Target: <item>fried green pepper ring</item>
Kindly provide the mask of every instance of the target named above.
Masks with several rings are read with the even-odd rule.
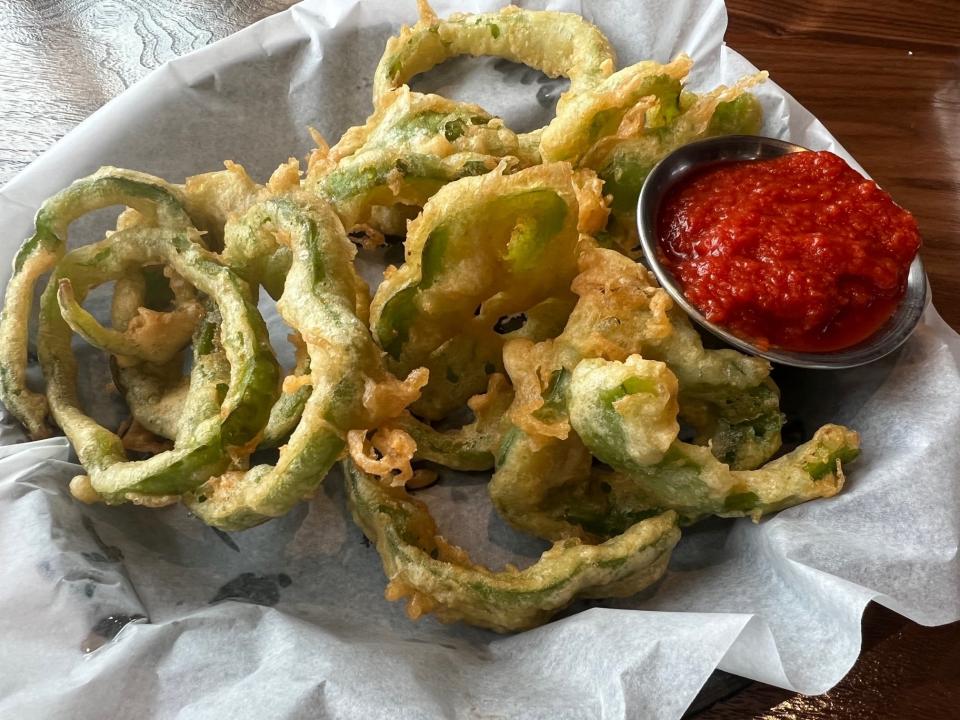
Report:
[[[269,225],[271,218],[263,212],[258,213],[254,208],[262,209],[262,205],[257,204],[237,218],[227,223],[224,229],[224,249],[221,255],[223,262],[233,269],[254,289],[261,285],[273,299],[278,299],[282,292],[286,275],[289,270],[291,262],[289,249],[276,241]]]
[[[437,95],[414,93],[404,86],[386,95],[364,125],[350,128],[334,147],[327,149],[321,138],[317,138],[319,147],[310,155],[305,187],[333,204],[347,229],[371,229],[384,234],[405,235],[405,220],[444,184],[460,178],[486,173],[496,168],[504,158],[511,167],[540,164],[535,142],[524,141],[479,106],[455,101]]]
[[[834,496],[842,487],[844,479],[841,463],[850,462],[859,455],[859,439],[856,433],[840,426],[827,425],[819,429],[812,439],[792,452],[753,471],[735,471],[716,459],[709,449],[676,441],[679,425],[676,421],[677,380],[664,363],[633,356],[622,363],[595,358],[582,360],[572,372],[568,393],[569,422],[591,453],[618,472],[604,475],[608,487],[601,490],[607,504],[628,518],[643,512],[669,508],[678,512],[682,523],[690,523],[708,515],[730,517],[746,515],[758,519],[761,515],[816,498]]]
[[[553,513],[553,496],[560,492],[565,497],[573,495],[585,487],[591,473],[592,457],[578,436],[568,431],[559,432],[559,436],[537,436],[514,425],[506,431],[497,453],[495,470],[487,488],[496,511],[515,528],[550,541],[577,538],[590,542],[599,542],[605,536],[594,528],[587,531],[579,518],[570,513]],[[533,420],[552,426],[566,422],[566,397],[570,371],[559,370],[554,372],[542,396],[543,404],[531,414]],[[638,521],[649,516],[644,514]]]
[[[443,186],[459,179],[489,173],[497,169],[501,162],[512,163],[499,157],[470,152],[459,152],[444,157],[422,153],[406,153],[392,149],[374,149],[344,159],[331,171],[320,178],[313,186],[314,193],[334,205],[346,228],[372,223],[374,208],[400,206],[421,207]]]
[[[275,194],[299,188],[299,164],[292,160],[278,168],[265,186],[256,185],[240,165],[228,162],[226,170],[190,177],[184,187],[185,202],[190,211],[222,247],[221,260],[249,283],[251,294],[261,285],[274,299],[280,296],[291,263],[290,248],[276,240],[272,217],[258,202]],[[115,383],[125,398],[134,418],[145,428],[162,437],[175,439],[183,397],[189,386],[189,379],[180,375],[181,362],[176,358],[165,364],[156,353],[137,364],[113,360],[112,365]],[[272,409],[260,443],[261,449],[281,446],[296,426],[310,392],[309,377],[309,359],[301,340],[297,336],[292,338],[297,349],[297,367],[285,382],[291,391],[282,393]],[[123,353],[125,346],[119,339],[127,336],[149,311],[139,306],[147,300],[145,287],[129,287],[138,276],[118,280],[113,309],[113,324],[125,331],[101,329],[91,318],[83,335],[93,344],[113,353]],[[189,312],[189,298],[182,297],[181,282],[172,285],[175,302],[173,312],[148,314],[165,323],[173,323],[178,315]],[[358,295],[358,304],[366,314],[370,298]],[[67,314],[80,316],[81,311],[71,311]]]
[[[547,374],[563,367],[571,370],[581,359],[600,356],[622,360],[632,354],[663,361],[678,378],[680,389],[680,418],[695,429],[699,444],[711,444],[718,458],[738,469],[757,467],[771,457],[780,446],[781,415],[778,390],[769,378],[770,366],[766,361],[731,350],[707,350],[685,313],[674,305],[665,291],[658,287],[652,275],[641,265],[614,251],[590,248],[580,256],[580,273],[571,285],[579,300],[557,341],[536,350]],[[540,387],[533,389],[533,403],[539,403]]]
[[[310,357],[306,347],[298,332],[289,336],[296,350],[296,360],[294,369],[284,380],[281,395],[271,410],[259,447],[262,449],[279,447],[284,444],[299,422],[304,408],[312,391],[310,383]]]
[[[572,372],[559,371],[544,407],[560,413],[568,406],[571,435],[539,442],[517,428],[508,431],[499,453],[497,469],[488,488],[496,508],[513,526],[549,540],[575,536],[590,541],[614,536],[638,521],[668,509],[677,511],[683,525],[710,515],[726,517],[749,516],[753,518],[817,498],[834,496],[843,486],[841,463],[852,461],[859,453],[858,434],[840,426],[825,425],[806,444],[756,470],[737,471],[716,459],[709,448],[676,441],[675,406],[676,380],[663,363],[631,357],[625,364],[597,359],[582,361]],[[600,472],[592,468],[591,454],[616,470]]]
[[[465,551],[444,541],[425,505],[412,497],[401,487],[389,487],[359,470],[352,462],[344,461],[348,501],[357,524],[376,547],[389,580],[385,595],[388,600],[408,598],[407,613],[411,620],[432,612],[443,622],[463,621],[500,632],[518,631],[540,625],[576,598],[605,598],[630,596],[656,582],[666,570],[670,555],[680,536],[675,514],[669,511],[635,524],[617,536],[599,545],[586,545],[575,539],[562,540],[546,551],[536,563],[522,571],[511,567],[497,573],[471,562]]]
[[[842,428],[826,428],[803,448],[752,473],[733,469],[724,460],[731,454],[749,466],[767,460],[779,445],[780,412],[765,396],[770,386],[767,363],[727,350],[705,350],[685,317],[674,315],[671,301],[642,267],[612,250],[586,249],[581,258],[582,271],[572,286],[580,298],[562,334],[555,340],[536,344],[515,340],[506,345],[503,358],[517,395],[508,415],[514,426],[505,434],[489,489],[496,508],[513,525],[547,539],[608,537],[659,509],[676,509],[688,523],[706,514],[758,514],[837,492],[843,481],[834,461],[856,457],[857,435]],[[633,477],[679,479],[703,497],[703,504],[657,505],[591,480],[592,455]],[[723,429],[723,440],[736,446],[702,447],[677,442],[677,412],[682,419],[688,398],[694,398],[694,417]],[[812,457],[821,457],[833,474],[802,473]],[[762,429],[730,435],[738,424]],[[597,366],[596,378],[614,378],[599,386],[588,371]],[[649,372],[628,372],[637,362]],[[679,469],[681,456],[690,467]],[[638,354],[662,361],[639,360]],[[624,358],[622,363],[604,358]]]
[[[558,105],[557,114],[541,135],[540,150],[544,162],[565,161],[576,163],[601,139],[624,133],[627,127],[634,132],[646,131],[654,119],[648,116],[653,112],[660,112],[659,124],[670,124],[677,114],[682,83],[692,66],[692,59],[682,54],[672,62],[664,65],[651,61],[644,61],[619,71],[579,93],[567,92]]]
[[[497,12],[478,14],[456,14],[446,19],[439,19],[425,0],[419,0],[420,19],[414,26],[402,28],[399,35],[389,39],[374,75],[373,98],[375,107],[392,90],[448,59],[462,55],[500,57],[538,69],[551,77],[568,77],[571,82],[570,91],[575,93],[592,86],[613,72],[616,58],[608,40],[596,27],[575,14],[549,11],[531,11],[509,6]]]
[[[516,134],[506,127],[501,119],[494,117],[478,105],[449,99],[439,95],[417,93],[405,86],[387,93],[363,125],[350,128],[322,159],[335,163],[371,150],[392,150],[408,154],[426,154],[444,158],[459,153],[472,153],[497,157],[513,156],[518,158],[524,153]],[[540,161],[538,156],[527,158],[527,164],[535,164]]]
[[[255,306],[248,300],[249,290],[243,282],[197,242],[196,231],[137,228],[115,233],[103,241],[73,250],[60,260],[41,299],[38,351],[47,384],[47,396],[52,416],[66,434],[90,477],[89,483],[102,500],[111,504],[126,502],[131,494],[174,495],[189,490],[221,470],[231,449],[255,443],[267,419],[269,408],[277,396],[279,369],[268,341],[266,328]],[[164,263],[216,302],[222,317],[225,350],[230,366],[229,383],[222,386],[223,397],[214,416],[190,429],[190,441],[144,461],[127,462],[120,439],[81,411],[76,384],[76,362],[71,347],[71,330],[61,315],[58,296],[69,287],[80,302],[92,287],[126,275],[145,264]]]
[[[299,163],[292,159],[276,169],[265,187],[255,182],[241,165],[230,161],[224,163],[225,169],[192,176],[187,178],[183,186],[184,204],[196,227],[204,233],[204,239],[209,250],[222,251],[225,242],[224,229],[231,218],[244,212],[270,192],[284,192],[299,181]]]
[[[76,219],[94,210],[115,205],[125,205],[133,208],[159,226],[184,230],[192,226],[176,190],[162,180],[145,174],[105,166],[92,176],[77,181],[44,202],[36,216],[36,232],[20,248],[14,260],[13,274],[6,289],[3,309],[0,313],[0,400],[25,427],[33,439],[49,436],[51,429],[47,422],[48,404],[43,395],[29,390],[26,383],[28,328],[35,286],[41,276],[51,271],[66,251],[68,226]]]
[[[350,128],[336,145],[328,150],[320,139],[320,147],[310,155],[305,187],[333,204],[346,228],[370,226],[383,233],[405,234],[405,226],[396,227],[398,216],[422,206],[443,184],[461,178],[490,172],[506,157],[510,166],[539,164],[539,153],[479,106],[455,101],[436,95],[415,93],[405,86],[387,94],[364,125]]]
[[[645,61],[623,69],[584,90],[565,94],[558,105],[556,117],[542,132],[538,151],[545,162],[564,160],[595,170],[604,182],[604,190],[612,196],[610,222],[606,232],[598,238],[604,244],[632,255],[637,255],[637,235],[634,217],[638,196],[644,180],[656,163],[677,147],[703,137],[727,134],[754,134],[760,130],[762,110],[756,98],[746,92],[747,88],[766,79],[765,72],[745,78],[732,87],[721,86],[701,96],[683,89],[682,84],[692,65],[689,57],[682,55],[666,65]]]
[[[162,396],[181,401],[172,418],[164,417],[164,421],[172,421],[176,426],[170,437],[176,439],[177,449],[162,453],[174,471],[164,477],[162,464],[156,463],[150,468],[120,460],[113,467],[113,478],[96,474],[100,491],[95,488],[91,476],[83,475],[73,478],[70,484],[71,494],[86,503],[105,502],[112,504],[127,502],[158,508],[176,502],[182,489],[199,482],[203,477],[223,472],[231,462],[230,455],[221,449],[219,432],[221,403],[230,380],[230,366],[218,338],[219,314],[211,309],[205,320],[199,324],[193,338],[193,364],[190,376],[180,378],[184,383],[183,391],[167,392]],[[133,472],[139,469],[139,484],[131,484],[127,487],[113,487],[111,492],[104,494],[104,480],[116,480],[116,468]],[[181,472],[186,476],[181,479],[175,475]]]
[[[581,160],[581,165],[594,169],[605,182],[607,191],[613,195],[612,209],[616,212],[634,211],[643,181],[657,162],[678,147],[702,138],[728,134],[755,134],[760,130],[762,119],[761,106],[754,96],[743,91],[739,85],[702,96],[687,93],[681,94],[679,105],[670,123],[635,135],[612,137],[599,141]]]
[[[195,445],[204,435],[203,427],[207,424],[216,425],[220,420],[226,394],[230,385],[232,371],[229,356],[222,345],[222,329],[224,325],[221,314],[214,303],[208,302],[207,314],[195,333],[193,341],[193,364],[189,378],[188,388],[177,422],[177,429],[174,438],[176,447]],[[232,462],[235,458],[229,457],[225,458]],[[225,464],[221,462],[218,466],[225,468]],[[221,438],[223,429],[221,425]]]
[[[406,244],[406,262],[398,269],[387,273],[371,304],[371,329],[380,346],[387,352],[389,366],[398,376],[418,367],[428,367],[431,380],[413,411],[431,419],[443,417],[486,387],[486,376],[502,369],[501,348],[509,330],[504,321],[553,299],[572,301],[569,285],[575,275],[580,232],[588,230],[581,221],[584,209],[592,204],[602,205],[598,187],[590,178],[577,176],[565,162],[526,169],[511,175],[497,173],[463,179],[445,186],[427,202],[421,215],[410,226]]]
[[[278,239],[288,242],[292,263],[277,307],[282,318],[303,337],[310,359],[311,395],[306,402],[298,425],[281,451],[276,466],[258,465],[247,471],[230,471],[205,483],[184,499],[188,507],[206,523],[225,530],[241,530],[281,515],[315,491],[346,446],[346,434],[353,429],[373,427],[399,413],[417,395],[422,373],[415,373],[403,384],[384,371],[381,355],[357,311],[359,297],[366,297],[366,287],[352,265],[355,249],[330,206],[306,195],[274,198],[252,207],[248,212],[255,217],[269,217]]]
[[[204,312],[193,288],[177,277],[168,285],[159,266],[148,267],[117,279],[115,286],[120,288],[120,298],[114,296],[113,315],[124,329],[104,328],[77,300],[70,284],[61,282],[57,296],[61,314],[72,330],[93,346],[112,354],[109,364],[115,385],[125,399],[133,417],[144,429],[162,438],[175,439],[180,416],[190,385],[190,379],[182,374],[183,350],[189,343]],[[142,302],[157,306],[165,305],[170,294],[176,299],[171,311],[159,311],[138,305]]]
[[[115,384],[123,395],[134,419],[144,428],[161,437],[175,440],[181,409],[191,381],[181,374],[182,358],[177,355],[167,362],[153,350],[159,339],[165,345],[175,347],[186,335],[188,320],[197,313],[195,290],[167,269],[155,266],[116,280],[112,308],[112,330],[103,329],[88,317],[86,332],[71,321],[71,326],[92,344],[117,355],[110,360]],[[263,225],[265,218],[239,223],[232,221],[264,197],[299,186],[299,162],[290,159],[275,171],[265,187],[255,183],[241,166],[227,161],[225,170],[191,176],[182,187],[184,205],[198,228],[203,228],[205,243],[222,248],[221,260],[248,282],[252,294],[260,284],[278,296],[290,261],[288,249],[278,246]],[[263,431],[262,447],[275,447],[283,442],[296,424],[309,391],[308,386],[279,398]],[[144,220],[127,210],[117,222],[118,230],[141,226]],[[127,338],[142,346],[137,356],[123,356]],[[299,365],[295,373],[303,373]]]

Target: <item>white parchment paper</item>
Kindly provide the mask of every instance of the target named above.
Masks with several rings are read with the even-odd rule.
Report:
[[[960,619],[960,574],[957,560],[960,499],[960,340],[929,307],[922,325],[901,352],[866,368],[843,372],[777,371],[796,437],[829,420],[848,424],[861,432],[864,451],[840,497],[794,508],[756,525],[748,521],[706,521],[686,531],[664,580],[637,599],[576,606],[548,626],[510,637],[425,619],[414,625],[382,597],[385,584],[378,557],[349,519],[338,476],[330,475],[316,500],[265,526],[229,536],[204,527],[180,509],[86,507],[70,499],[66,483],[77,471],[63,437],[28,444],[7,414],[0,423],[0,718],[302,718],[677,718],[715,667],[806,693],[823,693],[843,676],[859,655],[861,610],[873,599],[923,624],[941,624]],[[136,168],[178,181],[233,158],[262,181],[279,162],[310,150],[309,124],[333,140],[369,113],[371,76],[387,35],[415,17],[414,2],[308,1],[213,45],[165,65],[89,118],[0,191],[0,286],[9,278],[10,261],[42,199],[104,163]],[[565,0],[545,6],[580,12],[600,25],[617,47],[622,65],[649,57],[664,61],[685,50],[698,60],[692,85],[705,88],[755,70],[746,60],[721,43],[727,16],[720,0],[622,0],[590,3]],[[562,84],[515,66],[488,59],[450,62],[417,82],[417,87],[478,101],[522,131],[546,123]],[[483,477],[464,474],[426,492],[446,534],[488,563],[531,562],[543,545],[513,533],[488,506]],[[759,89],[767,114],[765,133],[849,157],[817,120],[772,82]],[[113,405],[102,401],[108,377],[103,360],[87,352],[81,380],[99,416],[119,421]],[[72,227],[73,242],[89,242],[109,219],[100,216]],[[439,12],[496,9],[497,1],[436,2]]]

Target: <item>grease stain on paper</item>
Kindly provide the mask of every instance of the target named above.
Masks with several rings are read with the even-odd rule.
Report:
[[[92,653],[115,638],[118,634],[127,624],[143,621],[149,624],[149,618],[141,614],[126,615],[122,614],[106,616],[98,620],[81,644],[81,651],[85,654]]]
[[[232,579],[219,588],[208,604],[213,604],[227,600],[233,600],[266,606],[274,606],[279,602],[281,589],[292,585],[292,580],[289,575],[282,573],[274,575],[257,575],[251,572],[245,572]]]

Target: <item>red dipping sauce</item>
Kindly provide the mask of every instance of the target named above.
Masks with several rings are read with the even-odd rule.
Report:
[[[709,167],[672,189],[661,207],[658,222],[661,261],[671,270],[689,300],[711,321],[760,346],[812,353],[847,348],[872,335],[893,313],[905,293],[908,269],[921,244],[916,220],[875,183],[864,178],[839,157],[829,152],[800,152],[769,160],[734,162]]]

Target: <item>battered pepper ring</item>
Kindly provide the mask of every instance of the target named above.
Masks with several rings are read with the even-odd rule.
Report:
[[[279,369],[268,341],[266,325],[248,298],[249,290],[245,283],[198,243],[196,231],[137,228],[115,233],[103,241],[75,249],[61,258],[41,299],[38,354],[47,382],[47,396],[52,416],[67,435],[90,476],[89,485],[106,503],[126,502],[131,494],[175,495],[198,485],[229,462],[229,451],[256,441],[276,396]],[[125,276],[146,264],[165,263],[207,295],[214,298],[223,326],[224,350],[230,366],[229,380],[213,413],[189,431],[187,438],[173,449],[144,461],[128,462],[120,439],[80,410],[76,382],[76,363],[71,347],[71,330],[59,311],[61,299],[73,292],[80,302],[91,287]]]
[[[607,39],[596,27],[573,13],[523,10],[510,5],[495,13],[473,14],[456,14],[441,20],[425,0],[418,0],[420,19],[413,27],[403,27],[398,35],[390,38],[374,74],[373,89],[374,106],[379,106],[392,90],[404,85],[415,76],[432,68],[446,60],[462,55],[501,57],[537,69],[552,77],[568,77],[571,82],[570,92],[575,93],[592,86],[612,73],[615,66],[615,54]]]
[[[593,542],[617,534],[637,521],[668,508],[676,510],[685,524],[709,515],[754,517],[814,498],[834,496],[843,485],[842,465],[859,455],[858,435],[840,426],[824,426],[808,443],[756,470],[732,469],[726,454],[734,449],[734,467],[757,467],[779,448],[780,413],[769,398],[768,364],[729,350],[705,350],[685,316],[675,313],[666,294],[654,284],[646,270],[615,251],[594,248],[584,251],[574,289],[580,297],[561,336],[538,344],[513,339],[504,347],[504,362],[518,395],[508,414],[512,426],[504,436],[488,491],[500,515],[518,528],[552,541],[572,536]],[[692,403],[695,418],[721,434],[720,441],[707,447],[679,442],[677,417]],[[613,473],[597,473],[592,467],[594,457],[613,467]],[[735,441],[723,435],[738,430]]]
[[[756,520],[765,514],[813,499],[835,495],[844,486],[843,463],[855,459],[859,453],[858,434],[836,425],[827,425],[817,430],[812,439],[787,454],[754,470],[732,470],[714,457],[709,448],[677,441],[676,406],[660,402],[665,397],[676,398],[676,379],[663,363],[641,359],[634,354],[623,363],[598,359],[582,360],[572,372],[568,404],[570,423],[593,456],[609,465],[614,471],[598,473],[596,482],[607,486],[600,491],[606,496],[607,516],[602,520],[608,533],[617,530],[612,514],[620,521],[669,507],[678,513],[682,524],[689,524],[709,515],[728,517],[749,516]]]
[[[411,497],[402,487],[389,487],[360,471],[350,460],[344,463],[347,497],[355,520],[377,549],[389,580],[385,595],[389,601],[408,597],[407,613],[411,620],[432,612],[444,623],[460,620],[501,632],[517,631],[540,625],[576,598],[621,597],[632,595],[657,581],[665,572],[672,549],[680,539],[675,513],[668,511],[635,524],[617,536],[598,545],[587,545],[574,538],[558,542],[533,565],[521,571],[511,566],[497,573],[473,563],[465,551],[443,540],[425,504]]]
[[[135,422],[150,433],[173,440],[177,436],[181,414],[190,386],[190,378],[181,374],[182,358],[177,354],[168,361],[162,350],[171,351],[189,341],[190,323],[199,310],[195,290],[166,268],[170,289],[156,280],[158,265],[116,280],[112,310],[113,329],[105,329],[67,297],[61,303],[61,310],[71,327],[91,344],[115,355],[110,361],[114,382],[126,401]],[[225,170],[194,176],[177,188],[190,215],[213,245],[223,248],[219,258],[248,283],[252,299],[261,285],[274,297],[279,297],[290,262],[289,249],[276,241],[268,230],[270,218],[248,212],[250,207],[265,198],[299,188],[299,165],[294,159],[278,167],[264,187],[254,182],[241,166],[227,161]],[[258,447],[276,447],[283,443],[298,421],[310,389],[303,381],[309,373],[309,359],[300,338],[294,334],[290,339],[296,349],[297,364],[292,375],[284,383],[302,382],[298,389],[283,393],[272,409]],[[118,230],[143,226],[145,220],[129,209],[117,221]],[[169,312],[153,312],[142,305],[159,304],[155,295],[172,295],[173,307]],[[369,301],[363,297],[357,301],[365,306]]]
[[[603,209],[598,187],[589,176],[575,174],[566,163],[529,168],[510,175],[494,173],[449,184],[433,196],[410,227],[406,243],[406,262],[399,270],[388,271],[371,304],[371,328],[380,346],[387,352],[389,367],[401,375],[418,366],[430,369],[431,381],[413,410],[425,418],[441,419],[487,386],[487,376],[502,369],[501,350],[506,334],[496,332],[501,318],[521,313],[559,318],[560,327],[573,301],[568,285],[575,274],[580,235],[601,224],[605,214],[594,215],[596,207]]]
[[[160,226],[180,230],[192,229],[192,224],[174,188],[158,178],[132,171],[105,167],[93,175],[77,181],[44,202],[36,216],[34,235],[23,243],[14,260],[14,271],[6,288],[3,309],[0,313],[0,399],[25,427],[31,438],[38,439],[49,436],[52,430],[47,421],[48,403],[43,395],[29,390],[26,381],[28,327],[33,301],[35,286],[41,276],[51,271],[66,251],[68,226],[76,219],[94,210],[115,205],[124,205],[137,209],[140,213]]]
[[[305,187],[333,204],[345,227],[394,235],[404,235],[409,214],[419,208],[443,185],[457,179],[491,172],[504,160],[512,168],[540,163],[535,144],[527,143],[478,106],[454,101],[437,95],[414,93],[405,86],[389,93],[363,125],[349,129],[332,149],[318,137],[319,148],[310,155]]]
[[[572,92],[590,87],[614,71],[614,55],[608,41],[597,28],[576,15],[556,12],[531,12],[512,7],[484,15],[456,15],[441,21],[424,0],[419,1],[420,21],[389,40],[374,76],[374,112],[363,126],[351,128],[332,149],[321,140],[310,159],[306,187],[334,204],[345,226],[380,234],[403,234],[407,217],[403,208],[420,207],[443,185],[457,179],[491,172],[506,158],[510,167],[527,167],[540,163],[539,132],[517,135],[478,106],[409,91],[407,80],[447,59],[464,54],[502,57],[540,69],[552,77],[569,76]]]
[[[353,268],[355,249],[331,207],[305,195],[273,198],[251,208],[246,215],[271,220],[275,237],[288,248],[291,263],[277,307],[282,317],[303,338],[310,361],[310,394],[301,415],[275,466],[259,465],[245,471],[234,470],[209,480],[184,499],[188,507],[206,523],[227,530],[243,529],[286,513],[297,503],[314,492],[345,447],[347,434],[351,430],[372,428],[399,414],[418,394],[427,374],[416,369],[401,383],[384,369],[380,354],[362,318],[357,316],[358,298],[366,298],[366,287]]]

